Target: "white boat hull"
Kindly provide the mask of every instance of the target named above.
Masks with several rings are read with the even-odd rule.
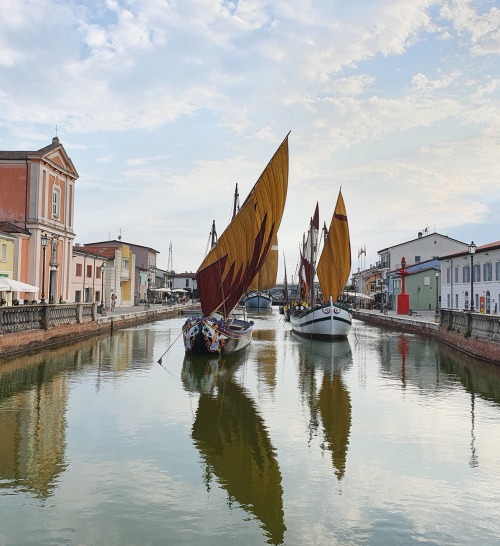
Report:
[[[190,355],[199,355],[230,354],[247,346],[251,340],[254,325],[253,321],[247,321],[235,318],[228,324],[212,316],[208,317],[192,316],[186,320],[182,328],[183,340],[186,353]]]
[[[271,308],[272,304],[272,298],[269,294],[265,293],[249,293],[245,298],[245,307],[248,309],[258,309]]]
[[[333,304],[317,306],[313,308],[307,308],[301,311],[290,314],[290,322],[292,327],[292,331],[298,335],[312,339],[327,340],[332,340],[345,338],[348,336],[352,322],[352,315],[347,309]]]

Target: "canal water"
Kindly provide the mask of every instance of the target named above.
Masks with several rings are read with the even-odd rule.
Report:
[[[431,340],[355,322],[348,340],[336,343],[313,342],[296,337],[274,308],[271,313],[253,315],[256,324],[252,344],[242,353],[224,361],[185,358],[180,333],[183,319],[162,320],[34,354],[0,359],[0,545],[278,545],[496,545],[500,543],[500,367],[480,363]]]

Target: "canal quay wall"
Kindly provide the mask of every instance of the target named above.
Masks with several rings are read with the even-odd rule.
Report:
[[[173,305],[143,305],[126,308],[104,309],[101,313],[98,304],[58,304],[54,305],[27,305],[7,307],[0,307],[0,357],[38,349],[57,344],[70,342],[97,334],[108,333],[116,329],[128,327],[140,323],[176,317],[182,313],[185,304]]]
[[[128,327],[140,323],[176,317],[189,312],[198,313],[200,307],[187,304],[167,305],[144,305],[125,308],[105,309],[101,315],[97,304],[58,304],[54,305],[27,305],[11,307],[0,307],[0,357],[37,349],[56,344],[70,342],[101,333],[108,333],[116,329]],[[401,331],[432,337],[476,358],[500,365],[500,318],[493,315],[441,309],[438,316],[433,311],[413,312],[411,316],[399,315],[393,310],[376,311],[360,309],[353,312],[353,318],[372,324]]]
[[[434,311],[426,311],[414,313],[410,316],[400,315],[391,310],[378,311],[368,310],[357,310],[353,312],[353,317],[368,323],[396,330],[432,337],[469,355],[488,362],[500,365],[500,316],[490,315],[453,310],[441,309],[437,315]]]

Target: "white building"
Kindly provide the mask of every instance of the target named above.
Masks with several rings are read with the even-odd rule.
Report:
[[[458,310],[471,310],[471,293],[473,302],[473,311],[489,314],[498,314],[500,310],[500,241],[478,247],[473,255],[468,249],[462,252],[441,256],[441,307]],[[473,264],[473,276],[471,279],[471,264]]]

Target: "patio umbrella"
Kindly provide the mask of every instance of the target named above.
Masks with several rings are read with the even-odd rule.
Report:
[[[39,291],[38,287],[19,281],[5,277],[0,277],[0,292],[4,292],[8,291],[19,292],[35,293]]]

